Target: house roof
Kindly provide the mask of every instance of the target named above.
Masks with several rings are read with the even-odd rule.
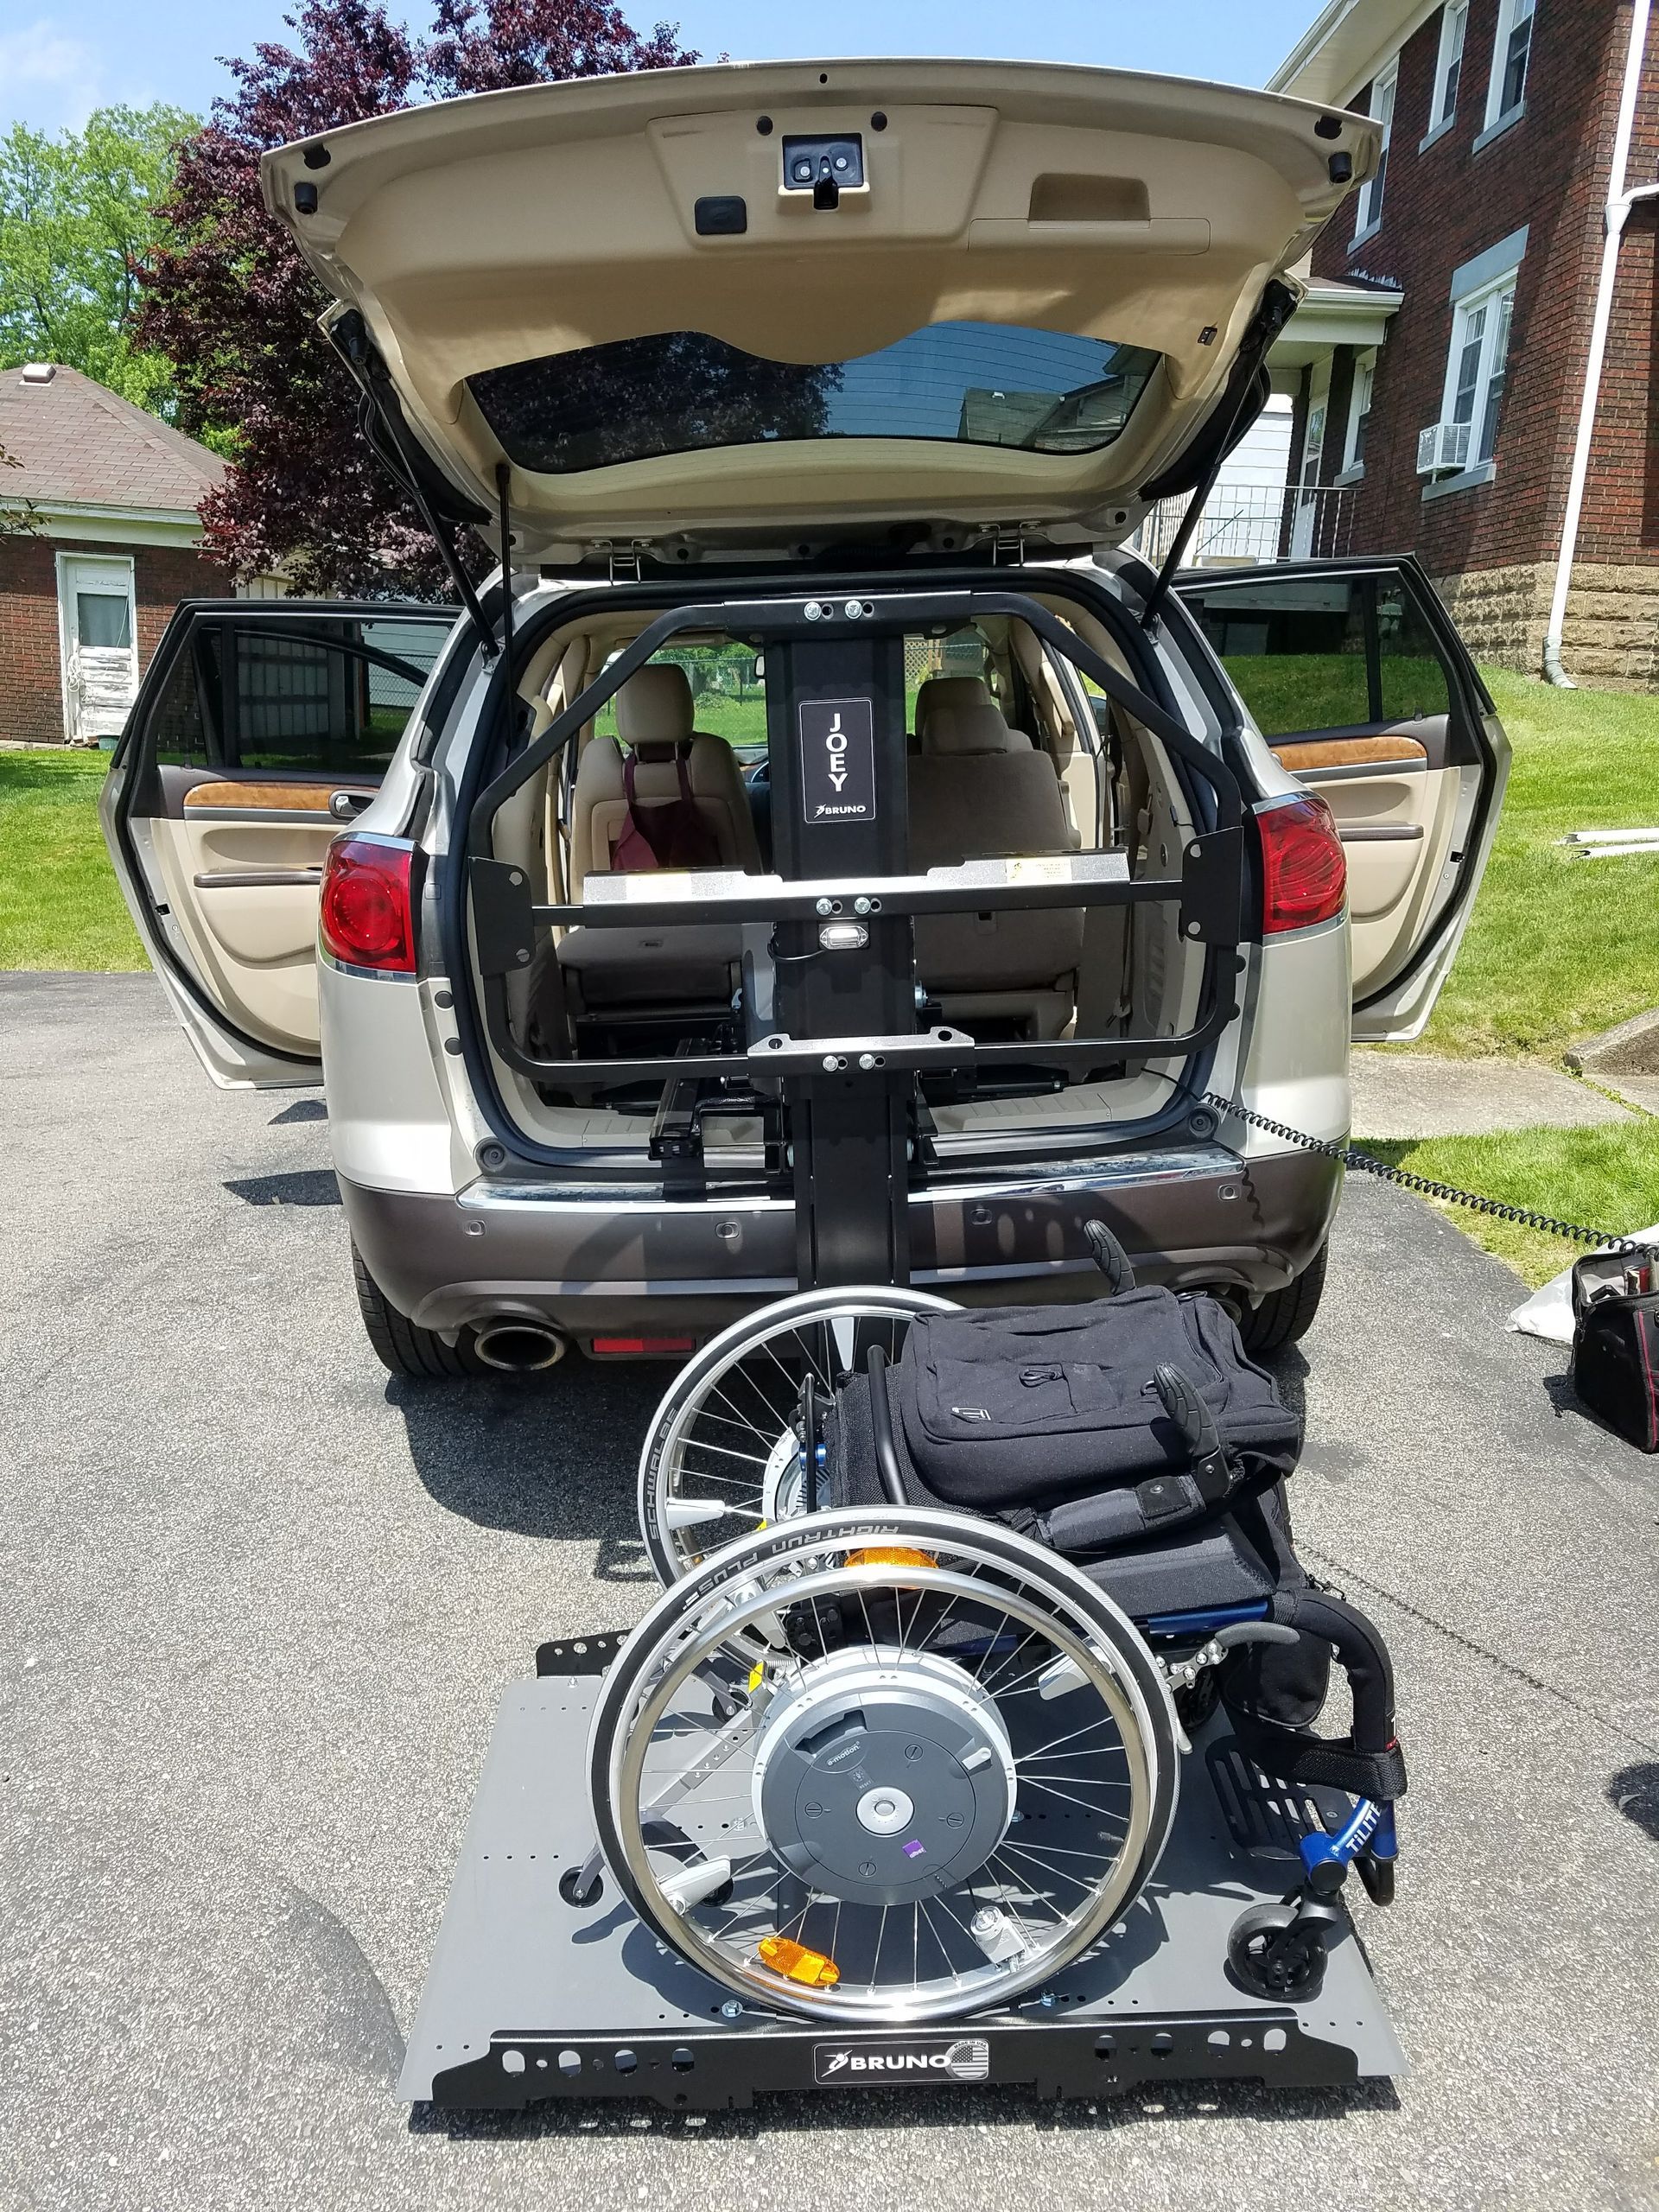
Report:
[[[1405,294],[1397,288],[1330,279],[1307,279],[1304,300],[1269,351],[1269,366],[1274,372],[1301,369],[1340,345],[1363,349],[1379,345],[1386,339],[1389,320],[1400,309]]]
[[[0,446],[22,466],[0,471],[0,492],[9,499],[29,499],[45,510],[60,505],[130,511],[150,516],[171,513],[192,521],[204,494],[222,481],[226,465],[206,447],[70,367],[38,365],[0,369]]]
[[[1334,105],[1344,104],[1370,80],[1378,64],[1393,55],[1439,6],[1441,0],[1330,0],[1268,81],[1267,89]]]

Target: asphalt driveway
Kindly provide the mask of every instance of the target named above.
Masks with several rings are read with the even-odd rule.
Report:
[[[1373,2202],[1421,2207],[1639,2207],[1659,2202],[1659,1471],[1573,1410],[1556,1349],[1500,1332],[1516,1279],[1408,1197],[1367,1184],[1349,1191],[1325,1312],[1285,1379],[1306,1391],[1311,1437],[1295,1498],[1308,1560],[1374,1613],[1394,1644],[1411,1771],[1398,1907],[1363,1924],[1414,2071],[1394,2088],[1289,2096],[1192,2088],[1053,2110],[1011,2093],[807,2100],[692,2123],[644,2107],[551,2108],[499,2125],[404,2113],[391,2092],[497,1695],[546,1635],[626,1623],[651,1590],[632,1527],[632,1461],[654,1390],[649,1373],[569,1368],[541,1387],[389,1383],[359,1335],[320,1108],[308,1096],[214,1093],[198,1072],[149,977],[1,977],[0,993],[0,2208],[207,2208],[713,2206],[1217,2207]]]

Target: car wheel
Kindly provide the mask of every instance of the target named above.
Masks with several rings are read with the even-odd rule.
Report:
[[[1328,1245],[1321,1245],[1308,1267],[1285,1288],[1268,1294],[1257,1306],[1245,1312],[1238,1325],[1245,1350],[1253,1355],[1276,1351],[1301,1338],[1313,1324],[1319,1305],[1326,1275]]]
[[[471,1332],[464,1330],[453,1345],[436,1332],[415,1325],[390,1303],[373,1280],[356,1245],[353,1245],[353,1266],[359,1310],[371,1344],[385,1368],[394,1376],[419,1378],[485,1376],[494,1372],[475,1353]]]

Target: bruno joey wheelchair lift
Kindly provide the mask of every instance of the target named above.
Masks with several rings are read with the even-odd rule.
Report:
[[[777,875],[633,879],[626,902],[537,910],[488,852],[489,796],[477,811],[468,883],[488,1023],[498,1050],[514,1054],[499,983],[550,922],[745,920],[744,1049],[646,1064],[671,1092],[737,1083],[793,1181],[801,1291],[738,1322],[695,1355],[659,1408],[641,1458],[641,1531],[665,1589],[633,1631],[550,1643],[502,1701],[404,2070],[401,2094],[454,2107],[512,2107],[548,2097],[639,2095],[692,2108],[748,2103],[754,2091],[917,2081],[1032,2084],[1041,2095],[1104,2094],[1170,2075],[1326,2085],[1399,2071],[1403,2062],[1338,1891],[1354,1863],[1376,1903],[1391,1896],[1397,1767],[1387,1672],[1351,1634],[1358,1616],[1307,1581],[1243,1603],[1137,1613],[1014,1517],[913,1502],[896,1459],[886,1379],[912,1323],[952,1314],[948,1299],[909,1287],[907,1212],[918,1071],[983,1067],[1000,1052],[943,1026],[918,1033],[910,938],[915,912],[1163,895],[1206,949],[1199,1044],[1230,1016],[1240,910],[1240,804],[1234,779],[1166,711],[1033,600],[999,591],[699,605],[659,619],[531,749],[546,759],[676,629],[713,626],[766,646]],[[1199,822],[1178,881],[1130,884],[1120,854],[906,874],[904,634],[1016,612],[1154,729],[1188,777]],[[1306,1634],[1334,1649],[1354,1691],[1353,1760],[1287,1729],[1236,1727],[1216,1689],[1224,1666]],[[1204,1501],[1224,1496],[1237,1474],[1208,1406],[1178,1366],[1160,1366],[1153,1383]],[[855,1385],[868,1402],[878,1502],[840,1503],[836,1456]],[[1017,1055],[1081,1070],[1191,1050],[1170,1038],[1019,1046]],[[1131,1298],[1128,1263],[1079,1190],[1074,1247]],[[1144,1483],[1141,1502],[1156,1516],[1170,1485]]]

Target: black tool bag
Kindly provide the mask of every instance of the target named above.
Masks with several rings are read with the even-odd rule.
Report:
[[[1280,1398],[1271,1377],[1248,1359],[1232,1321],[1217,1302],[1148,1286],[1083,1307],[1006,1308],[925,1317],[912,1323],[893,1379],[893,1397],[905,1450],[931,1491],[952,1504],[993,1512],[1039,1503],[1077,1527],[1054,1537],[1070,1550],[1117,1541],[1134,1533],[1125,1514],[1148,1527],[1194,1516],[1222,1502],[1195,1488],[1188,1446],[1165,1408],[1154,1378],[1160,1365],[1178,1369],[1208,1405],[1236,1478],[1252,1490],[1277,1480],[1295,1466],[1301,1425]]]
[[[1574,1389],[1585,1405],[1616,1432],[1648,1454],[1659,1451],[1659,1290],[1631,1291],[1624,1287],[1632,1262],[1624,1255],[1599,1254],[1576,1262],[1573,1271],[1572,1293],[1575,1322],[1572,1372]],[[1639,1278],[1653,1279],[1645,1266],[1637,1271]]]

